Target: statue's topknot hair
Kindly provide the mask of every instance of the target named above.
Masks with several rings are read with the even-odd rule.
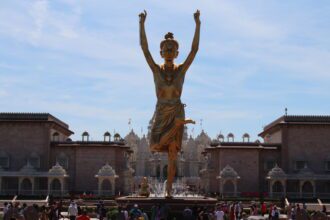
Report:
[[[165,38],[160,44],[160,49],[162,49],[165,43],[169,42],[173,42],[177,48],[177,49],[179,48],[179,44],[178,43],[174,38],[174,34],[170,32],[166,33],[168,34],[165,34],[164,38]]]
[[[170,39],[174,39],[174,37],[173,33],[169,32],[164,36],[165,40]]]

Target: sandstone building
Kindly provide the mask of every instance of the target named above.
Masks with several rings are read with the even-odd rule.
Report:
[[[140,137],[132,131],[122,139],[118,133],[112,137],[109,132],[105,132],[103,140],[99,141],[90,141],[88,132],[84,132],[80,141],[72,141],[69,136],[73,133],[67,124],[47,113],[0,113],[0,194],[64,194],[70,191],[110,195],[137,192],[142,177],[147,176],[160,182],[164,181],[167,176],[167,162],[166,155],[159,153],[153,154],[149,153],[148,135]],[[213,140],[203,131],[194,138],[185,133],[183,138],[182,149],[178,156],[177,180],[185,183],[187,190],[195,192],[218,194],[222,196],[252,196],[261,195],[274,197],[287,195],[293,197],[329,197],[330,193],[330,116],[291,116],[285,115],[266,126],[259,135],[264,141],[252,141],[247,133],[239,140],[231,133],[225,136],[221,134]]]

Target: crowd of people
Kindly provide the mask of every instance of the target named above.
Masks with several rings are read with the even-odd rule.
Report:
[[[154,204],[148,213],[136,204],[132,206],[120,206],[116,208],[108,209],[104,205],[103,201],[99,201],[93,213],[88,213],[87,213],[86,209],[81,209],[79,205],[73,199],[64,209],[62,201],[54,202],[48,206],[39,206],[35,204],[29,206],[24,203],[22,205],[18,202],[10,203],[4,203],[3,212],[3,220],[58,220],[66,218],[72,220],[89,220],[91,214],[96,218],[102,220],[167,220],[171,219],[196,220],[246,220],[248,216],[261,215],[270,220],[276,220],[280,219],[280,212],[287,214],[287,219],[292,220],[309,219],[306,205],[294,204],[290,204],[282,210],[273,204],[257,203],[252,202],[250,206],[243,208],[242,202],[233,202],[229,203],[225,202],[217,204],[215,208],[205,207],[195,205],[191,207],[186,206],[182,211],[179,218],[177,216],[171,215],[171,208],[166,204]],[[322,211],[323,213],[327,214],[326,206],[323,206]],[[64,212],[66,216],[62,216]]]
[[[58,220],[67,217],[71,220],[88,220],[90,219],[87,214],[86,210],[80,210],[79,206],[72,200],[69,206],[67,211],[68,215],[63,217],[62,211],[64,211],[62,201],[58,202],[55,202],[48,206],[39,206],[36,204],[29,206],[25,203],[21,204],[18,202],[8,202],[10,203],[5,202],[3,208],[3,220]]]

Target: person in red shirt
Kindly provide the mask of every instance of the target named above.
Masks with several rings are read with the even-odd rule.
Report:
[[[83,214],[79,216],[75,219],[78,220],[90,220],[89,215],[88,217],[87,213],[85,209],[82,213]]]
[[[267,212],[267,207],[265,203],[263,202],[262,201],[261,208],[261,213],[263,217]]]

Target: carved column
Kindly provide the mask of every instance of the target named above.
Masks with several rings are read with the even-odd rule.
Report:
[[[237,194],[237,179],[235,179],[233,180],[234,186],[234,195],[236,198]]]
[[[21,191],[21,186],[23,179],[23,177],[19,177],[18,180],[19,180],[18,183],[18,192],[20,195]]]
[[[313,188],[313,197],[317,196],[316,195],[316,185],[314,180],[312,181],[311,181]]]
[[[64,193],[64,178],[63,177],[59,179],[60,181],[61,187],[60,191],[61,189],[61,195],[65,194]]]
[[[2,192],[2,176],[0,176],[0,196]]]
[[[51,190],[51,183],[53,179],[54,178],[48,177],[48,182],[47,193],[50,194]]]
[[[35,189],[35,179],[36,178],[32,177],[30,179],[32,187],[31,190],[31,194],[34,195]]]
[[[282,180],[283,192],[283,196],[286,196],[286,180]]]
[[[269,192],[271,199],[273,196],[273,187],[274,181],[271,179],[270,178],[269,185]]]
[[[300,199],[302,196],[302,188],[305,181],[299,180],[299,193]]]
[[[113,176],[110,180],[111,184],[111,195],[115,195],[115,179]]]
[[[100,176],[98,179],[98,195],[101,196],[101,195],[102,191],[101,193],[102,188],[102,184],[103,180]]]
[[[220,181],[220,186],[219,184],[220,190],[219,188],[220,196],[223,192],[223,182],[221,178]]]

